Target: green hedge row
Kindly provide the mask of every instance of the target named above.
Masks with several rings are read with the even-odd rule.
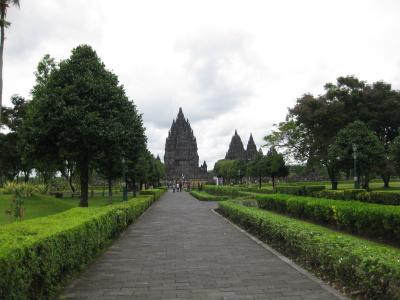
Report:
[[[159,199],[164,193],[166,190],[164,188],[160,188],[158,189],[149,189],[140,191],[139,195],[150,195],[154,196],[155,200]]]
[[[313,193],[325,190],[325,186],[323,185],[295,185],[291,186],[279,186],[275,187],[276,192],[279,193],[285,194],[300,195],[312,195]]]
[[[130,224],[138,218],[155,200],[154,196],[149,195],[138,197],[123,203],[100,207],[74,208],[62,213],[12,224],[0,226],[0,299],[52,299],[65,281],[94,259],[110,242],[114,238]]]
[[[260,189],[257,187],[239,187],[240,191],[247,192],[255,193],[268,194],[274,193],[273,189],[271,188],[263,187]]]
[[[400,299],[400,250],[382,245],[324,228],[319,226],[283,216],[256,208],[245,207],[230,201],[219,202],[220,212],[231,220],[255,234],[272,246],[295,260],[306,268],[313,270],[323,278],[341,285],[351,291],[355,291],[366,299]]]
[[[373,192],[367,192],[358,194],[356,198],[357,200],[365,202],[382,204],[389,205],[400,205],[400,193],[396,192],[371,191]]]
[[[394,192],[376,191],[368,192],[363,189],[347,189],[345,190],[325,190],[318,192],[314,193],[313,196],[324,198],[334,199],[339,200],[356,200],[364,202],[391,205],[400,205],[400,193]]]
[[[228,196],[222,196],[212,195],[205,192],[193,191],[191,191],[190,194],[197,199],[201,201],[224,201],[230,199],[230,197]]]
[[[344,190],[324,190],[317,192],[316,192],[311,196],[313,196],[321,198],[325,198],[337,200],[355,200],[357,196],[358,195],[367,191],[363,189],[346,189]]]
[[[294,217],[312,221],[320,224],[333,226],[338,229],[384,241],[399,243],[400,239],[400,207],[375,204],[368,204],[356,201],[350,201],[334,200],[278,194],[272,195],[257,195],[256,197],[259,207],[265,209],[288,214]]]
[[[239,187],[232,186],[210,185],[205,185],[203,188],[203,190],[210,194],[214,195],[223,196],[229,196],[234,198],[239,196]]]

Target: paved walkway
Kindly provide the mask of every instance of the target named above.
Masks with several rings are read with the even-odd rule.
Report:
[[[168,193],[157,202],[133,225],[129,227],[125,233],[78,278],[68,286],[60,298],[63,299],[186,299],[337,299],[318,284],[296,270],[256,243],[222,218],[211,211],[217,204],[197,201],[186,193]]]

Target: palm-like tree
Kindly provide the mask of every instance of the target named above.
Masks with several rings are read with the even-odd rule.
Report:
[[[3,91],[3,54],[4,50],[5,32],[5,28],[9,27],[12,24],[6,20],[6,16],[8,8],[11,6],[15,6],[19,7],[20,5],[20,1],[18,0],[0,0],[0,129],[2,124],[1,119]]]

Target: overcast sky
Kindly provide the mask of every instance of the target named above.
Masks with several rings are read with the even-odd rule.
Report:
[[[273,124],[284,120],[287,110],[305,92],[322,93],[324,83],[333,81],[340,75],[354,75],[369,82],[384,80],[400,90],[400,0],[344,0],[240,1],[226,0],[179,1],[79,0],[21,0],[21,9],[11,8],[8,15],[12,25],[7,31],[4,73],[4,97],[6,106],[12,93],[29,97],[34,81],[34,72],[39,60],[47,53],[59,60],[67,58],[72,48],[84,43],[93,46],[108,68],[118,75],[130,98],[134,100],[143,116],[147,132],[149,148],[156,155],[163,157],[166,136],[180,106],[191,122],[198,144],[200,160],[206,160],[211,169],[216,160],[224,157],[233,133],[236,128],[245,145],[251,132],[258,147],[262,144],[262,139],[272,128]]]

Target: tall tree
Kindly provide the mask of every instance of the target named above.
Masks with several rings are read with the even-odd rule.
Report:
[[[286,166],[285,161],[283,155],[277,152],[275,148],[276,147],[271,147],[268,152],[266,156],[267,163],[269,176],[271,177],[273,187],[275,190],[275,184],[276,178],[280,178],[287,177],[289,173],[289,168]]]
[[[269,163],[267,159],[263,154],[261,150],[260,148],[260,150],[253,160],[251,160],[248,164],[248,172],[251,177],[254,177],[258,179],[259,186],[260,190],[262,186],[262,178],[270,175],[270,172]]]
[[[330,147],[329,151],[331,159],[339,161],[342,168],[351,168],[353,164],[353,159],[356,159],[356,165],[359,181],[361,178],[362,188],[369,189],[370,176],[372,172],[379,170],[384,158],[384,148],[375,133],[364,123],[360,121],[355,121],[339,131],[334,143]],[[356,158],[352,157],[356,154]]]
[[[72,50],[70,58],[60,62],[58,66],[50,70],[49,74],[40,77],[32,93],[33,97],[28,108],[27,117],[24,123],[24,129],[33,154],[40,159],[49,159],[53,161],[58,161],[62,158],[74,161],[80,174],[81,197],[79,206],[88,206],[89,166],[93,162],[113,144],[119,145],[122,150],[115,155],[127,158],[129,146],[146,142],[141,116],[137,112],[135,105],[126,97],[124,88],[119,83],[117,76],[107,70],[95,51],[89,45],[82,45]],[[52,64],[46,63],[47,67]]]
[[[18,0],[0,0],[0,129],[2,125],[2,106],[3,100],[2,102],[3,94],[3,70],[4,52],[5,32],[5,28],[9,27],[12,24],[6,20],[7,11],[10,6],[15,6],[19,7],[20,5],[20,1]]]

